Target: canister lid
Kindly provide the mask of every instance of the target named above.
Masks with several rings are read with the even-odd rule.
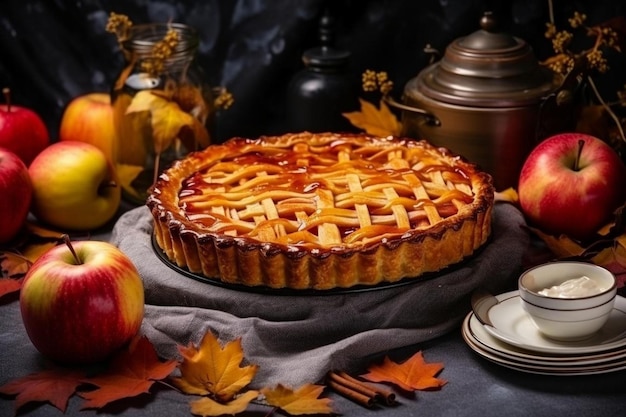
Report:
[[[541,98],[556,90],[560,86],[561,76],[539,64],[531,47],[523,40],[500,31],[493,13],[487,12],[481,18],[480,25],[481,29],[467,36],[456,39],[448,46],[442,59],[421,71],[418,76],[405,86],[405,95],[410,98],[412,90],[417,89],[424,95],[438,101],[459,105],[483,107],[503,107],[520,106],[538,102]]]

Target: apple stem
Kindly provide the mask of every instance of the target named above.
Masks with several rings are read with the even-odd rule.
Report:
[[[7,112],[11,112],[11,101],[10,88],[6,87],[4,87],[2,91],[5,98],[7,108]]]
[[[585,142],[583,139],[579,139],[578,142],[578,150],[574,163],[573,171],[578,171],[579,169],[580,160],[582,152]]]
[[[81,265],[82,263],[75,250],[71,242],[69,235],[65,234],[62,237],[64,241],[65,244],[67,245],[75,260],[77,265]]]

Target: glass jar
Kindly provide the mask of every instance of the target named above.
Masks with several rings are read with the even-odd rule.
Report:
[[[196,60],[197,50],[199,42],[197,33],[191,26],[175,23],[155,23],[132,26],[128,38],[121,43],[126,65],[119,74],[111,92],[111,100],[114,112],[114,121],[117,135],[114,152],[118,177],[122,187],[124,200],[139,205],[145,203],[149,190],[159,174],[167,167],[190,152],[204,148],[210,144],[210,129],[214,114],[213,92]]]

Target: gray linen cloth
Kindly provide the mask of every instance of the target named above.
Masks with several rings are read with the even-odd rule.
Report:
[[[132,259],[145,282],[146,308],[142,331],[155,346],[160,355],[170,358],[178,356],[176,345],[197,344],[209,329],[224,343],[241,337],[246,361],[260,366],[251,387],[270,387],[279,383],[296,388],[304,383],[320,381],[327,371],[334,369],[350,370],[376,355],[429,340],[456,329],[470,308],[470,293],[480,285],[494,292],[509,288],[513,285],[521,269],[523,255],[530,241],[522,214],[513,205],[498,203],[493,213],[493,233],[490,241],[476,256],[433,277],[413,280],[410,284],[381,286],[371,291],[312,294],[246,291],[211,284],[191,278],[170,267],[155,251],[152,241],[152,218],[147,207],[138,207],[122,215],[115,225],[110,240]]]

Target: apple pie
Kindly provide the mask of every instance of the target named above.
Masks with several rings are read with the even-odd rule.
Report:
[[[490,234],[494,192],[491,176],[448,150],[435,147],[425,141],[392,137],[382,138],[359,134],[314,133],[303,132],[255,139],[235,138],[191,154],[169,167],[153,185],[147,203],[154,219],[154,241],[168,260],[192,273],[227,284],[296,289],[327,289],[366,286],[415,278],[444,269],[469,257],[485,244]]]

